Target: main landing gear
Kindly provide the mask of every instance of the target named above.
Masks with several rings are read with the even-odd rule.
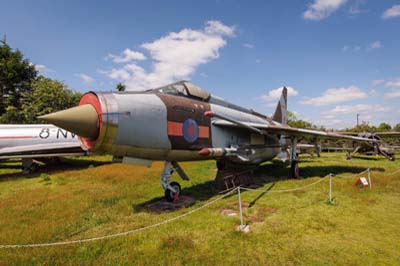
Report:
[[[296,151],[297,147],[297,140],[296,138],[292,138],[291,140],[290,153],[290,166],[291,164],[290,173],[289,171],[290,178],[294,178],[299,179],[300,177],[298,162],[298,155]]]
[[[177,162],[174,162],[166,161],[164,165],[164,169],[161,175],[161,183],[164,190],[165,198],[168,202],[176,202],[178,201],[181,194],[181,187],[179,183],[177,182],[173,182],[169,183],[170,178],[171,176],[174,172],[175,171],[179,174],[181,178],[185,180],[189,180],[189,179],[183,170],[179,165]]]

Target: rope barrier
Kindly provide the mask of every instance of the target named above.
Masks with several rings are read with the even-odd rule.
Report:
[[[335,177],[346,178],[353,178],[361,175],[371,170],[367,169],[359,173],[354,174],[349,176],[335,175]]]
[[[256,189],[244,187],[240,186],[240,189],[251,191],[257,191],[271,193],[280,193],[291,192],[308,188],[309,187],[313,186],[321,182],[326,179],[330,175],[327,175],[322,178],[318,180],[317,181],[310,184],[308,184],[304,186],[290,189],[280,190],[272,190]]]
[[[239,188],[235,188],[230,191],[222,196],[219,197],[213,200],[208,202],[197,208],[189,211],[181,215],[147,226],[130,230],[123,232],[102,236],[84,239],[67,241],[32,244],[8,245],[0,245],[0,249],[8,249],[25,248],[46,247],[66,245],[77,244],[96,241],[124,236],[143,231],[156,227],[169,223],[187,216],[196,212],[204,208],[209,206],[222,199],[236,191]]]
[[[397,170],[391,173],[385,174],[385,176],[393,175],[399,172],[400,172],[400,169]]]
[[[84,243],[97,241],[119,237],[124,236],[143,231],[166,224],[185,217],[203,209],[226,197],[227,196],[240,189],[251,191],[258,191],[270,193],[280,193],[291,192],[308,188],[313,186],[323,181],[327,178],[331,176],[331,174],[329,174],[320,179],[315,182],[308,184],[304,186],[290,189],[278,190],[272,190],[256,189],[244,187],[239,186],[233,189],[221,196],[215,199],[210,201],[195,209],[189,211],[185,213],[174,217],[151,225],[130,230],[118,233],[97,237],[76,240],[55,242],[28,244],[1,245],[0,244],[0,249],[32,248],[39,247],[47,247],[67,245]],[[357,176],[364,173],[368,171],[368,169],[361,172],[352,176],[352,177]],[[400,172],[400,169],[399,169],[391,173],[385,175],[392,175],[396,173]]]

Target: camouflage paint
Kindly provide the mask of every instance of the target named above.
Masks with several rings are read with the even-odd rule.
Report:
[[[167,110],[167,133],[173,150],[199,150],[205,147],[211,147],[211,122],[210,118],[204,115],[205,112],[210,111],[210,104],[206,102],[184,97],[158,93],[157,95],[165,105]]]

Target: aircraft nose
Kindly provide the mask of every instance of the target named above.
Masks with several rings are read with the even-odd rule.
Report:
[[[90,104],[84,104],[78,106],[61,111],[38,117],[38,118],[62,128],[68,131],[76,134],[81,137],[91,139],[97,139],[99,132],[99,121],[98,114],[95,108]]]

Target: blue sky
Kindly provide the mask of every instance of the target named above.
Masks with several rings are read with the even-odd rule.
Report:
[[[0,34],[5,34],[10,45],[21,50],[44,75],[64,81],[68,86],[82,92],[90,90],[113,90],[117,82],[123,82],[132,90],[156,86],[181,79],[187,79],[221,97],[238,104],[269,114],[273,112],[279,89],[282,85],[290,86],[289,107],[299,117],[327,127],[340,128],[355,125],[356,113],[360,113],[360,119],[375,124],[384,121],[394,124],[400,121],[400,1],[344,0],[272,1],[82,1],[15,1],[1,1]]]

